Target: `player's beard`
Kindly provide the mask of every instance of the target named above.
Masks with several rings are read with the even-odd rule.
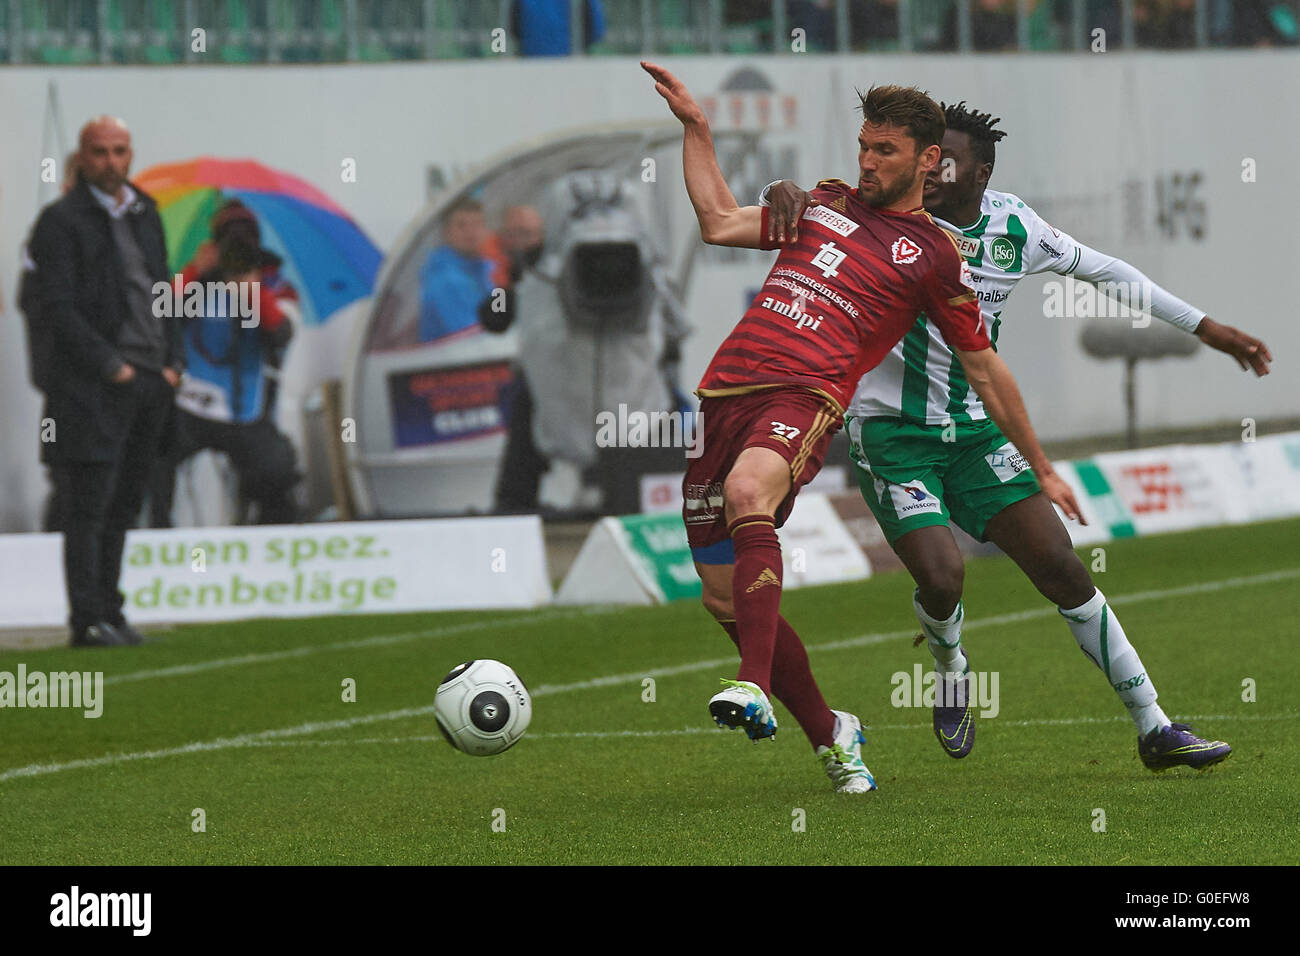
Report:
[[[899,178],[892,187],[887,190],[881,182],[881,191],[874,200],[867,200],[868,205],[875,207],[885,207],[893,204],[908,194],[916,184],[920,173],[919,166],[919,161],[916,161],[908,174]]]

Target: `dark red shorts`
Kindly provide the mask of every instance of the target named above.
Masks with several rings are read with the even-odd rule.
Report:
[[[782,526],[789,515],[799,490],[821,470],[829,442],[842,423],[842,413],[832,401],[811,391],[795,387],[774,387],[732,396],[702,398],[700,407],[701,455],[687,460],[687,470],[683,483],[683,517],[692,549],[706,548],[729,539],[724,511],[723,484],[741,451],[750,447],[767,447],[779,453],[791,466],[792,488],[776,512],[776,527]]]

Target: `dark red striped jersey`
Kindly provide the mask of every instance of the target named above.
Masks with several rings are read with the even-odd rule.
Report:
[[[702,397],[735,394],[778,385],[796,385],[824,394],[845,409],[862,374],[876,366],[915,323],[919,314],[926,314],[954,350],[975,351],[991,347],[965,264],[953,239],[920,208],[906,213],[889,212],[864,204],[852,186],[840,180],[822,180],[810,194],[822,204],[804,211],[796,243],[780,246],[765,239],[762,248],[782,250],[757,296],[713,357],[696,393]],[[767,234],[769,209],[762,209],[763,237]]]

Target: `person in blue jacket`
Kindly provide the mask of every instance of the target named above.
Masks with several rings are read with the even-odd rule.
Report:
[[[492,292],[493,263],[481,253],[488,236],[483,207],[479,200],[467,197],[453,204],[445,215],[443,227],[444,244],[430,251],[420,272],[420,310],[417,339],[421,342],[431,342],[477,326],[479,308]]]
[[[522,56],[566,56],[572,52],[569,0],[514,0],[511,11],[511,31],[520,43]],[[600,0],[585,0],[582,4],[584,47],[590,47],[605,35],[605,18]]]

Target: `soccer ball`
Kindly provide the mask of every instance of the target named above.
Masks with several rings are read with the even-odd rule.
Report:
[[[501,753],[516,743],[526,731],[532,716],[531,697],[523,683],[511,668],[498,661],[485,659],[466,662],[452,669],[442,681],[436,693],[434,712],[437,724],[444,737],[454,748],[470,755],[485,756]]]

